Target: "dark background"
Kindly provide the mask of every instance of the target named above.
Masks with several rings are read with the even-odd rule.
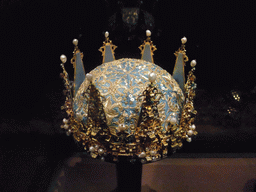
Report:
[[[199,134],[192,143],[186,144],[179,153],[255,153],[255,145],[256,103],[255,94],[256,90],[255,75],[255,8],[255,1],[188,1],[166,1],[162,0],[138,1],[110,1],[41,1],[17,0],[11,1],[1,0],[0,38],[1,54],[0,60],[1,66],[0,73],[1,81],[0,128],[1,160],[3,164],[0,170],[6,182],[5,189],[16,189],[11,181],[16,169],[31,159],[41,157],[38,161],[40,166],[32,170],[36,176],[35,170],[49,170],[40,174],[48,177],[61,161],[80,150],[70,137],[66,137],[64,132],[59,128],[62,119],[66,115],[59,109],[65,99],[62,93],[63,87],[62,79],[58,76],[61,71],[59,56],[63,53],[68,57],[68,61],[72,58],[73,45],[71,41],[75,38],[79,39],[79,48],[84,54],[84,62],[86,73],[101,64],[102,59],[101,54],[98,50],[104,40],[104,32],[109,31],[111,40],[119,47],[115,50],[117,60],[123,57],[140,58],[140,51],[138,47],[143,41],[145,37],[145,30],[149,28],[152,32],[152,39],[158,50],[154,52],[155,63],[172,73],[175,60],[174,52],[179,48],[181,37],[186,36],[188,40],[186,44],[187,54],[190,60],[197,59],[196,73],[198,88],[198,92],[195,105],[198,111],[197,125]],[[139,7],[141,13],[135,27],[131,30],[122,22],[121,7]],[[34,191],[35,182],[49,182],[35,176],[34,180],[26,184],[28,190]],[[242,97],[240,102],[235,101],[231,93],[233,89]],[[151,13],[154,19],[152,23],[144,22],[148,19],[142,13]],[[66,67],[71,77],[73,72],[72,65],[67,62]],[[227,109],[232,109],[233,113],[228,113]],[[188,61],[186,72],[190,69]],[[115,21],[111,20],[115,15]],[[22,157],[24,161],[18,161]]]

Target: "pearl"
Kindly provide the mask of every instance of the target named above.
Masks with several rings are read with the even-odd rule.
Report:
[[[94,152],[95,150],[96,149],[92,146],[90,146],[89,149],[90,152]]]
[[[77,39],[73,39],[73,43],[76,47],[78,44],[78,40]]]
[[[101,161],[105,161],[105,157],[101,157]]]
[[[196,126],[194,124],[190,126],[191,130],[195,130],[196,128]]]
[[[152,84],[156,79],[156,74],[154,73],[150,73],[149,78],[149,80]]]
[[[152,156],[156,155],[156,151],[150,151],[150,155]]]
[[[118,129],[121,133],[121,131],[125,131],[126,128],[124,124],[120,124],[118,127]]]
[[[193,131],[191,130],[190,129],[187,133],[188,136],[192,136],[193,135]]]
[[[100,155],[104,153],[104,151],[101,147],[98,151],[98,152]]]
[[[64,129],[68,129],[69,127],[70,126],[66,124],[63,126]]]
[[[187,42],[187,38],[184,36],[181,40],[182,44],[185,44]]]
[[[68,122],[68,121],[65,117],[63,120],[63,123],[67,124]]]
[[[106,30],[105,35],[106,38],[109,37],[109,32],[107,31]]]
[[[177,119],[174,117],[173,116],[170,120],[170,123],[173,124],[173,125],[177,123]]]
[[[193,140],[191,138],[187,138],[186,140],[187,142],[191,142]]]
[[[146,30],[146,36],[149,36],[147,37],[151,36],[151,31],[150,30]]]
[[[192,60],[190,64],[192,66],[190,67],[195,67],[197,63],[196,60]]]
[[[89,73],[88,74],[87,72],[86,77],[88,80],[89,81],[91,82],[93,78],[93,75]]]
[[[143,158],[146,157],[146,153],[145,152],[141,152],[138,156],[139,158]]]
[[[97,143],[95,146],[96,151],[99,147],[99,145]]]
[[[61,63],[66,63],[67,59],[67,58],[63,53],[60,57],[60,60],[63,62]]]

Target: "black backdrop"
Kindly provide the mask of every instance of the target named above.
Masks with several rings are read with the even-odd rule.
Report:
[[[129,41],[125,38],[130,35],[120,27],[112,32],[108,22],[109,17],[120,10],[120,6],[117,2],[107,3],[107,1],[78,1],[72,2],[50,1],[14,1],[8,4],[6,1],[2,1],[1,16],[1,82],[2,94],[1,115],[6,118],[23,116],[27,118],[44,113],[48,110],[46,96],[60,91],[62,81],[58,78],[61,71],[59,56],[65,53],[70,60],[73,51],[72,38],[79,38],[79,47],[85,53],[84,63],[87,72],[101,63],[101,54],[98,50],[104,40],[103,31],[110,30],[110,37],[118,47],[116,51],[116,57],[123,56],[131,57],[139,55],[140,40]],[[175,58],[173,54],[180,45],[180,38],[184,36],[188,37],[187,48],[187,54],[191,60],[196,58],[198,63],[197,72],[198,89],[221,91],[229,90],[241,84],[251,90],[255,86],[254,79],[255,69],[254,65],[255,43],[254,27],[255,19],[254,13],[255,5],[254,1],[240,2],[218,2],[209,1],[205,2],[193,1],[186,3],[179,1],[159,1],[154,11],[155,23],[156,27],[151,37],[158,49],[155,53],[155,62],[171,73],[174,65]],[[152,4],[144,2],[141,8],[153,12]],[[156,35],[157,30],[161,31],[160,36]],[[70,74],[72,74],[72,67],[68,64],[70,68]],[[118,39],[116,36],[123,37]]]

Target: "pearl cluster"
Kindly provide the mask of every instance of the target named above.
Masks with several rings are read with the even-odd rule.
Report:
[[[90,146],[89,149],[90,152],[92,157],[96,154],[94,153],[98,153],[100,156],[104,154],[105,152],[103,148],[99,148],[101,147],[97,144]],[[106,159],[104,157],[100,157],[102,158],[100,159],[104,161]]]
[[[145,158],[150,155],[152,159],[152,161],[156,161],[158,157],[155,155],[157,155],[157,151],[152,149],[151,150],[147,147],[146,147],[145,151],[147,152],[143,151],[137,156],[141,159],[141,163],[146,163],[147,161]]]
[[[187,132],[187,140],[186,138],[187,142],[191,142],[192,140],[191,136],[195,135],[194,134],[194,129],[195,131],[196,127],[193,123],[192,125],[189,125],[189,130]]]
[[[67,132],[66,131],[67,136],[71,136],[69,135],[73,132],[72,131],[71,129],[68,128],[70,128],[69,124],[69,120],[65,118],[63,120],[64,125],[61,125],[61,128],[64,128]]]

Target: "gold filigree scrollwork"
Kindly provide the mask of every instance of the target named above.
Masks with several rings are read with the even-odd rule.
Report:
[[[143,93],[140,97],[144,97],[142,104],[141,111],[135,135],[138,150],[137,153],[139,158],[145,159],[145,161],[150,161],[155,160],[166,155],[167,148],[168,145],[166,141],[168,136],[164,136],[164,130],[161,125],[162,123],[158,111],[158,107],[159,101],[161,97],[158,97],[158,95],[162,95],[154,85],[150,84]]]
[[[179,127],[179,131],[177,133],[180,139],[187,139],[187,141],[190,141],[191,139],[190,137],[198,134],[196,130],[195,132],[195,125],[193,124],[195,120],[195,116],[197,113],[197,112],[194,108],[193,100],[194,100],[195,95],[195,91],[196,85],[195,80],[196,78],[194,74],[195,68],[194,66],[189,73],[187,79],[187,81],[185,85],[185,102],[183,106],[183,110],[182,110],[180,123]],[[180,142],[181,144],[181,142],[179,139]]]

